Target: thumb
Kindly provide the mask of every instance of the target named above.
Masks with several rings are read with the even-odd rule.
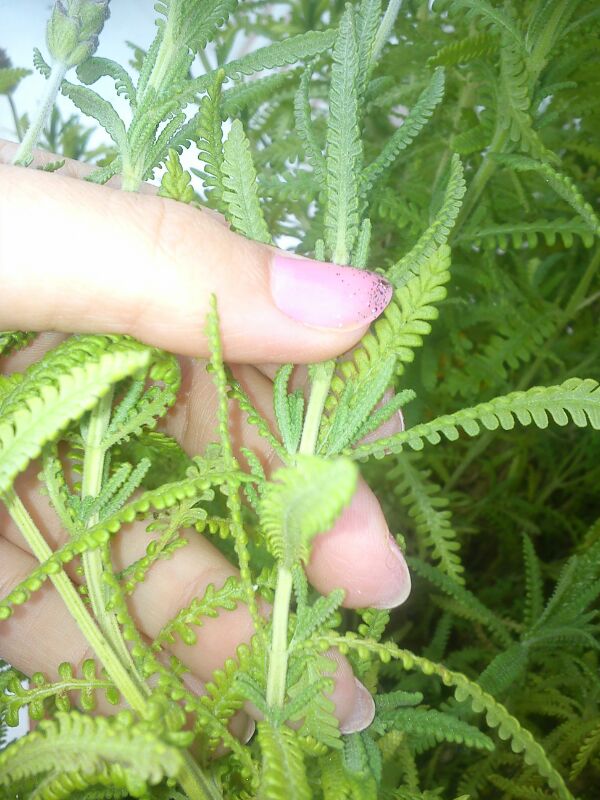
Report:
[[[149,344],[184,355],[206,356],[208,348],[204,329],[211,293],[217,295],[226,359],[236,362],[309,362],[327,359],[350,348],[389,302],[393,288],[374,273],[299,258],[249,240],[225,228],[212,214],[152,195],[131,194],[58,175],[0,165],[0,330],[18,329],[129,334]]]

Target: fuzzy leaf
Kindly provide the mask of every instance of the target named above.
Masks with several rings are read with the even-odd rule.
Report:
[[[240,121],[234,120],[229,136],[224,145],[224,158],[222,167],[224,188],[223,199],[228,208],[230,218],[235,228],[244,235],[259,242],[269,243],[271,239],[260,204],[257,189],[257,177],[250,150],[250,145]]]
[[[258,793],[258,800],[280,800],[283,796],[290,800],[310,800],[312,794],[309,786],[303,761],[303,756],[294,732],[286,726],[274,727],[265,721],[257,723],[258,739],[262,754],[262,771],[260,787]]]
[[[349,4],[342,18],[333,53],[333,62],[329,98],[329,113],[326,150],[327,184],[327,193],[325,217],[326,245],[335,263],[348,264],[357,237],[359,224],[359,177],[362,166],[362,144],[360,136],[357,86],[359,65],[354,18],[352,8]]]
[[[75,85],[67,81],[63,81],[61,85],[61,92],[70,99],[82,113],[95,119],[111,138],[119,150],[121,154],[127,152],[127,134],[124,124],[111,104],[94,91],[82,86]]]
[[[293,364],[284,365],[278,370],[274,380],[273,395],[274,410],[281,435],[286,448],[291,455],[297,452],[300,441],[304,416],[304,397],[301,390],[297,390],[292,393],[288,394],[287,387],[293,368]]]
[[[280,564],[289,569],[298,562],[308,560],[311,541],[316,535],[329,529],[351,498],[357,481],[357,471],[347,459],[326,460],[312,456],[297,456],[295,467],[283,468],[274,473],[272,482],[265,487],[259,513],[262,528],[271,551]]]
[[[375,160],[365,169],[362,181],[362,192],[368,192],[375,183],[394,162],[402,150],[406,149],[429,121],[437,105],[441,102],[444,92],[444,71],[439,66],[434,72],[428,84],[407,116],[402,124],[394,133]]]

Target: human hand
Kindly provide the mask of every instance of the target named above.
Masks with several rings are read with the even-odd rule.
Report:
[[[165,419],[165,431],[176,437],[190,454],[199,454],[214,437],[216,398],[211,378],[197,359],[208,355],[204,324],[211,293],[218,297],[224,353],[257,408],[272,422],[270,369],[260,364],[313,362],[330,358],[351,348],[389,302],[391,290],[373,273],[296,259],[232,233],[219,216],[154,196],[148,186],[139,196],[73,179],[84,174],[84,166],[69,161],[61,175],[0,165],[0,329],[47,331],[29,349],[2,360],[3,371],[21,370],[70,332],[123,333],[180,355],[184,381],[179,401]],[[363,481],[331,532],[316,537],[307,571],[310,582],[322,593],[343,587],[346,607],[394,607],[405,600],[411,588],[406,564],[387,527],[377,500]],[[236,571],[208,541],[197,534],[168,561],[158,561],[130,599],[130,609],[141,631],[151,638],[194,596],[201,596],[209,582],[218,587]],[[3,657],[28,674],[41,670],[52,677],[63,660],[78,665],[93,654],[53,588],[48,584],[13,617],[0,623]],[[190,668],[197,689],[254,632],[246,607],[240,606],[204,623],[193,646],[176,643],[171,650]],[[371,722],[374,706],[366,689],[354,679],[348,662],[338,654],[333,697],[343,732],[360,730]],[[4,510],[0,508],[0,596],[6,595],[37,563]],[[15,482],[17,490],[52,547],[60,546],[65,536],[53,511],[38,490],[35,464]],[[150,537],[142,523],[132,525],[112,542],[116,569],[121,570],[144,554]],[[268,468],[274,456],[237,410],[232,409],[232,431],[236,447],[252,447]],[[0,142],[0,163],[9,161],[14,146]]]

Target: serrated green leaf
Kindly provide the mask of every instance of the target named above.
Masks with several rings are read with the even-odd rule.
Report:
[[[359,127],[359,114],[357,86],[359,70],[358,51],[352,6],[348,6],[342,18],[333,53],[333,61],[329,97],[329,114],[326,145],[327,184],[325,218],[326,245],[333,261],[339,264],[348,264],[358,234],[359,224],[359,178],[362,167],[362,145]]]
[[[308,561],[311,541],[316,535],[329,529],[344,507],[349,503],[355,488],[358,472],[347,459],[324,460],[316,456],[297,456],[295,466],[277,470],[273,476],[273,481],[265,487],[259,511],[261,526],[272,553],[281,565],[290,570],[298,561]]]
[[[239,232],[259,242],[269,243],[271,239],[260,203],[257,188],[257,177],[250,149],[250,145],[240,121],[235,119],[228,137],[224,144],[224,158],[222,166],[224,191],[223,200],[227,206],[232,223]]]

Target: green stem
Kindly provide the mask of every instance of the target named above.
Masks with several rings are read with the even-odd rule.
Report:
[[[82,553],[82,560],[88,593],[96,619],[103,633],[111,644],[115,652],[136,682],[142,693],[148,694],[148,690],[137,670],[122,635],[115,613],[107,610],[107,605],[110,598],[110,592],[104,581],[104,565],[102,548]],[[105,461],[105,450],[103,440],[110,421],[114,393],[112,388],[99,401],[95,408],[91,411],[85,444],[81,496],[95,498],[101,492]],[[99,514],[92,514],[87,523],[88,528],[93,527],[99,520]],[[107,551],[110,545],[104,545]]]
[[[112,648],[90,615],[79,593],[64,571],[50,576],[52,582],[68,610],[110,678],[117,687],[129,705],[143,717],[147,716],[147,699]],[[4,503],[11,517],[21,532],[29,547],[40,563],[47,561],[53,554],[51,549],[31,518],[27,510],[13,489],[0,493],[0,501]],[[183,752],[184,766],[177,778],[178,782],[189,800],[222,800],[222,795],[217,786],[205,776],[191,754]]]
[[[321,419],[324,407],[329,391],[335,365],[334,361],[327,361],[315,365],[310,397],[306,413],[300,446],[299,453],[311,455],[315,452]]]
[[[13,160],[13,164],[28,166],[33,158],[33,150],[45,125],[53,107],[62,82],[68,69],[67,65],[55,61],[46,85],[46,89],[37,115],[29,127],[21,143]]]
[[[272,708],[283,708],[287,679],[288,654],[288,624],[292,587],[292,573],[287,567],[282,566],[278,569],[272,620],[272,633],[267,684],[267,704]]]
[[[508,133],[506,129],[501,129],[498,125],[488,151],[483,158],[478,170],[473,179],[470,183],[452,232],[452,240],[456,239],[458,233],[468,219],[471,213],[478,202],[487,184],[498,167],[498,162],[493,158],[493,154],[502,152],[508,140]]]
[[[217,785],[211,780],[207,779],[202,770],[189,752],[183,752],[184,766],[177,777],[177,781],[183,790],[189,800],[223,800],[223,796]]]
[[[288,626],[292,586],[292,575],[289,565],[280,565],[278,569],[273,609],[271,642],[267,683],[267,704],[273,708],[282,708],[284,704],[287,679],[288,653]],[[311,387],[311,392],[305,418],[299,453],[309,455],[314,453],[316,446],[321,419],[326,399],[328,395],[335,364],[334,360],[315,365]]]
[[[146,699],[90,615],[82,599],[70,579],[64,572],[51,575],[51,580],[69,611],[89,644],[111,678],[130,706],[143,716],[146,709]],[[42,564],[52,556],[52,551],[13,489],[0,493],[0,499],[6,506],[11,517],[19,529],[32,552]]]

